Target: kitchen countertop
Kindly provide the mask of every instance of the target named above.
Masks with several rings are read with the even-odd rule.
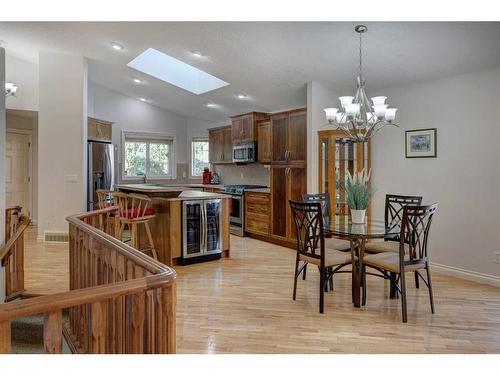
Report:
[[[254,189],[245,189],[245,192],[252,192],[263,193],[270,194],[270,188],[256,188]]]
[[[229,195],[210,192],[204,192],[197,190],[193,190],[185,185],[161,186],[150,184],[116,184],[114,188],[131,191],[134,191],[148,195],[153,198],[168,200],[170,201],[175,200],[207,199],[230,198]],[[168,196],[168,192],[174,195],[179,192],[179,196]],[[162,196],[161,193],[165,193],[166,196]]]

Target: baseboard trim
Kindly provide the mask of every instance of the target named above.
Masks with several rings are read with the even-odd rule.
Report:
[[[463,269],[446,265],[431,263],[432,272],[435,272],[444,274],[476,282],[483,284],[491,285],[500,288],[500,277]]]

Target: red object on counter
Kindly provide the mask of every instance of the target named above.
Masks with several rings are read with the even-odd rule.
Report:
[[[212,173],[209,171],[204,171],[202,176],[203,184],[210,184],[212,176]]]

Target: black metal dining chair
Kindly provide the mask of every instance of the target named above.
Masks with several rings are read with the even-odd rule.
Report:
[[[431,312],[435,313],[428,253],[428,243],[430,227],[438,205],[433,204],[422,206],[405,206],[402,211],[401,227],[399,241],[398,252],[382,252],[374,254],[365,255],[363,259],[363,264],[371,267],[380,271],[385,278],[390,280],[395,289],[401,294],[402,304],[402,318],[403,322],[407,322],[407,305],[405,272],[414,272],[416,276],[421,278],[428,288],[431,308]],[[427,280],[417,271],[426,269]],[[362,270],[366,273],[366,269]]]
[[[320,273],[320,288],[319,309],[320,313],[324,313],[324,295],[327,284],[334,274],[340,272],[343,267],[351,263],[351,254],[333,249],[329,249],[325,247],[325,242],[323,216],[322,208],[320,202],[302,202],[289,200],[289,203],[291,208],[293,220],[296,229],[297,241],[297,248],[294,277],[293,296],[293,300],[296,300],[297,280],[300,275],[306,268],[309,263],[316,265]],[[300,262],[304,262],[300,268]]]

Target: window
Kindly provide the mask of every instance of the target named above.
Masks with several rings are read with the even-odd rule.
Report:
[[[203,173],[203,169],[209,166],[209,143],[208,138],[204,137],[198,137],[192,139],[191,146],[191,177],[201,177]]]
[[[150,178],[175,178],[175,151],[174,153],[175,138],[171,136],[152,133],[141,133],[123,132],[122,148],[123,150],[122,179],[136,179],[145,177]]]

